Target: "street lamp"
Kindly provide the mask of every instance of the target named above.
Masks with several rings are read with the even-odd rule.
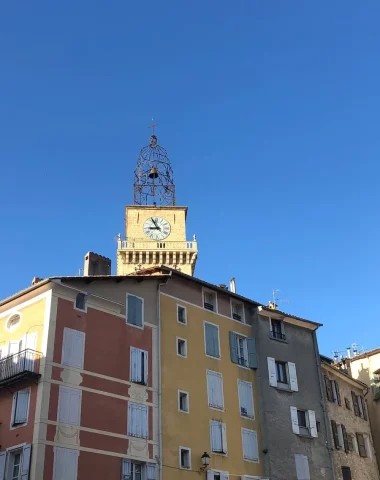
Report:
[[[200,473],[206,470],[210,463],[210,457],[207,452],[204,452],[202,456],[201,457],[202,466],[199,471]]]

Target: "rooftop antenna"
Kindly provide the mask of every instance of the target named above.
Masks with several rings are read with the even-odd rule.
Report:
[[[79,268],[78,271],[78,276],[83,276],[84,274],[84,269],[83,268]]]
[[[279,299],[277,295],[280,290],[281,289],[273,289],[272,292],[272,300],[268,302],[268,307],[272,309],[277,309],[278,305],[278,303],[291,303],[291,301],[286,299]]]

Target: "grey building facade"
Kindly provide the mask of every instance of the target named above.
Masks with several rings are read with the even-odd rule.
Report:
[[[316,337],[316,330],[319,325],[263,307],[259,307],[256,321],[253,328],[257,341],[258,367],[257,374],[260,402],[260,414],[265,475],[272,480],[302,480],[319,479],[334,480],[330,439],[320,372],[320,361]]]

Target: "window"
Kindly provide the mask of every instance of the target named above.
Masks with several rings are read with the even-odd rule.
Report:
[[[207,480],[227,480],[229,479],[229,475],[228,472],[222,471],[207,470]],[[241,477],[243,478],[248,480],[248,477]]]
[[[73,449],[58,447],[54,447],[54,469],[53,480],[77,480],[78,458],[79,451]]]
[[[27,444],[20,448],[7,451],[9,452],[4,451],[0,453],[0,478],[3,479],[4,477],[6,464],[7,464],[6,477],[5,475],[6,480],[12,480],[27,479],[29,476],[30,459],[31,449],[31,445]]]
[[[366,453],[368,457],[372,460],[372,450],[370,438],[368,434],[364,434],[364,440]]]
[[[177,322],[185,325],[187,324],[187,311],[185,307],[180,305],[177,305]]]
[[[61,423],[69,424],[74,425],[80,425],[81,411],[81,407],[82,391],[78,389],[63,386],[59,386],[58,412],[57,417],[57,421]]]
[[[293,433],[300,435],[310,436],[316,438],[318,437],[317,424],[316,419],[315,412],[311,410],[302,410],[292,406],[290,408],[292,427]]]
[[[144,464],[137,462],[131,461],[127,459],[123,458],[122,461],[122,480],[142,480],[146,478],[148,480],[155,480],[156,476],[156,464]],[[144,470],[146,471],[146,475],[144,475]]]
[[[222,375],[220,373],[208,370],[207,373],[207,379],[208,401],[208,405],[213,408],[223,410],[224,408],[223,382]]]
[[[226,425],[220,421],[216,421],[212,420],[210,424],[211,452],[214,453],[223,454],[227,454],[227,444]]]
[[[298,391],[298,383],[296,371],[296,365],[291,362],[287,362],[277,361],[271,357],[267,357],[269,378],[269,382],[271,386],[279,388],[286,389],[293,391]]]
[[[366,408],[365,401],[363,397],[359,395],[356,395],[355,392],[351,391],[352,400],[355,416],[359,416],[365,420],[368,420]]]
[[[87,312],[87,294],[81,292],[77,294],[75,302],[75,309],[82,311]]]
[[[256,342],[255,338],[251,337],[245,337],[235,332],[229,331],[230,349],[230,353],[231,361],[239,365],[251,368],[256,369],[258,365],[257,363]]]
[[[308,461],[308,457],[304,455],[299,454],[295,454],[295,461],[297,480],[310,480],[310,474]]]
[[[206,355],[217,358],[220,358],[219,332],[218,326],[207,322],[204,323],[205,335],[205,347]]]
[[[351,405],[349,400],[346,396],[344,399],[345,401],[345,405],[347,409],[351,410]]]
[[[11,331],[15,330],[20,323],[21,319],[21,315],[19,314],[12,314],[8,319],[6,323],[6,330]]]
[[[241,416],[249,418],[254,418],[254,411],[253,398],[252,383],[241,380],[238,380],[238,388],[239,404],[240,412]]]
[[[338,382],[334,380],[330,380],[328,376],[326,374],[324,377],[325,383],[327,400],[331,402],[336,403],[341,406],[341,399],[339,386]]]
[[[286,338],[286,337],[284,333],[284,328],[283,323],[281,320],[275,319],[270,319],[271,333],[271,337],[275,339],[284,340],[285,342]]]
[[[148,381],[148,352],[131,346],[130,353],[130,378],[131,382],[138,383],[138,384],[147,385]]]
[[[244,304],[240,302],[235,301],[231,299],[231,304],[232,318],[240,322],[244,322],[245,321],[244,316]]]
[[[29,410],[30,394],[31,391],[29,387],[28,389],[21,390],[15,393],[13,397],[12,414],[11,426],[14,427],[24,425],[27,423]]]
[[[191,449],[184,447],[180,447],[179,450],[180,464],[180,468],[183,469],[191,469]]]
[[[342,472],[342,476],[343,480],[352,480],[351,472],[350,467],[344,466],[341,467]]]
[[[203,293],[203,304],[204,308],[209,310],[212,311],[217,311],[216,304],[216,293],[211,291],[208,291],[204,290]]]
[[[177,337],[177,353],[178,355],[183,357],[187,357],[187,340],[180,338]]]
[[[62,350],[62,358],[61,363],[64,365],[70,366],[82,369],[84,360],[85,337],[85,333],[65,327],[64,330]]]
[[[348,434],[347,439],[348,439],[348,443],[349,451],[353,452],[354,450],[355,452],[354,439],[354,435],[352,434]]]
[[[357,442],[358,446],[359,454],[361,457],[367,457],[367,455],[365,443],[363,434],[357,433],[356,434]]]
[[[179,411],[187,413],[189,413],[189,396],[188,392],[178,390],[178,407]]]
[[[131,436],[144,438],[148,438],[148,406],[131,402],[128,402],[128,425],[127,434]]]
[[[143,309],[144,303],[142,298],[129,294],[127,294],[126,309],[126,320],[127,324],[136,326],[142,328],[143,326]]]
[[[331,420],[331,426],[335,447],[337,449],[343,449],[343,447],[347,453],[349,450],[349,445],[348,436],[344,425],[340,424],[338,424],[333,420]]]
[[[242,427],[242,434],[243,456],[244,460],[248,460],[254,462],[258,462],[259,460],[258,452],[257,433],[256,431],[250,430]]]

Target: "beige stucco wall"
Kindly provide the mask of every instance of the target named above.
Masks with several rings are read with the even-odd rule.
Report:
[[[355,394],[363,396],[366,388],[362,388],[339,373],[335,373],[331,367],[327,367],[322,364],[322,374],[327,375],[330,379],[338,382],[341,399],[341,405],[326,400],[327,412],[329,420],[329,427],[333,449],[332,453],[335,471],[337,480],[342,480],[342,466],[350,467],[353,479],[372,480],[378,480],[379,477],[376,458],[373,447],[370,422],[355,416],[352,404],[352,398],[351,391],[355,392]],[[335,447],[331,427],[331,420],[333,420],[338,424],[344,425],[348,434],[353,434],[360,433],[369,438],[371,443],[370,451],[367,458],[362,457],[356,452],[352,452],[346,453],[344,448],[337,450]],[[351,409],[347,409],[345,403],[345,397],[349,400]]]

